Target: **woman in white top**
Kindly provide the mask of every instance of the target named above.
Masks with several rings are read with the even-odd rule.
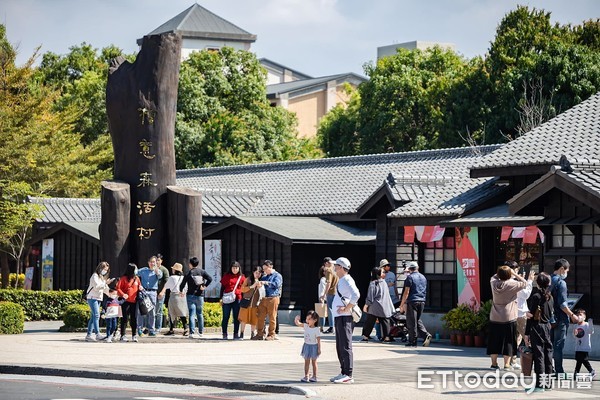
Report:
[[[179,263],[175,263],[172,267],[172,273],[169,277],[160,294],[163,298],[167,289],[171,291],[168,308],[170,330],[165,335],[174,335],[174,325],[177,318],[181,319],[184,329],[184,337],[187,333],[187,325],[188,309],[186,297],[187,289],[187,285],[183,286],[183,290],[180,290],[180,285],[184,278],[183,273],[183,266]]]
[[[323,304],[325,297],[326,299],[326,294],[325,290],[327,285],[326,273],[326,269],[325,265],[324,265],[320,267],[319,272],[319,277],[320,277],[318,289],[318,298]],[[321,332],[323,332],[323,328],[325,325],[325,317],[321,317],[320,319],[319,328]]]
[[[527,320],[526,315],[529,311],[527,304],[527,300],[530,296],[532,292],[532,282],[535,278],[535,272],[530,270],[526,286],[524,289],[517,293],[517,301],[518,313],[516,329],[517,327],[517,346],[519,346],[522,339],[524,339]],[[514,261],[507,261],[505,264],[512,268],[516,274],[519,274],[520,266]],[[517,355],[514,354],[510,364],[516,369],[520,369],[521,367],[517,360]],[[524,278],[524,272],[520,275]]]
[[[115,279],[113,278],[108,279],[110,270],[109,264],[103,260],[98,265],[95,271],[90,278],[88,287],[86,293],[86,299],[91,311],[91,315],[89,321],[88,321],[87,334],[85,338],[86,341],[94,341],[104,339],[99,330],[100,306],[104,293],[108,294],[109,288],[109,284]],[[94,338],[93,334],[97,335]]]

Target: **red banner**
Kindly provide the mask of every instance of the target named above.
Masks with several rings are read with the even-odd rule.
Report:
[[[523,244],[535,244],[537,239],[538,229],[536,226],[530,226],[526,227],[525,232],[523,238]]]
[[[414,243],[415,233],[415,227],[413,226],[405,226],[404,229],[404,242],[407,243]]]
[[[512,232],[513,228],[512,226],[503,226],[502,229],[500,241],[502,242],[504,241],[508,241]]]

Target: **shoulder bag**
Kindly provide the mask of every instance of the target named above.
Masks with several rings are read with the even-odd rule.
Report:
[[[240,281],[242,276],[241,277],[241,273],[240,276],[237,281],[232,291],[224,293],[222,298],[223,304],[230,304],[236,301],[236,296],[235,292]]]
[[[357,304],[356,303],[353,307],[351,312],[354,324],[355,323],[357,323],[361,320],[362,316],[362,309],[361,311]],[[349,304],[345,301],[345,299],[341,294],[337,288],[336,289],[336,290],[343,304],[345,305]]]

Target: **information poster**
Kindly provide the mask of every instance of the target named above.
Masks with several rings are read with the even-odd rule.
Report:
[[[42,245],[42,271],[41,290],[46,291],[53,290],[53,281],[54,241],[53,239],[44,239]]]
[[[480,306],[480,287],[479,254],[478,228],[473,228],[466,227],[462,228],[455,228],[457,267],[458,304],[468,304],[473,310],[478,310]]]
[[[221,285],[220,286],[222,261],[221,244],[221,240],[205,240],[204,243],[205,271],[211,276],[213,280],[210,286],[207,287],[205,291],[205,298],[219,298]]]
[[[25,270],[25,274],[24,289],[27,290],[31,290],[32,286],[33,276],[34,272],[34,268],[32,267],[27,267]]]

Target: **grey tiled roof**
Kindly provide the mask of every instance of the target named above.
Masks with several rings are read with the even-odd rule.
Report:
[[[334,75],[315,78],[305,79],[288,82],[267,85],[266,89],[268,97],[275,97],[281,94],[304,90],[321,85],[331,81],[337,81],[336,84],[340,84],[346,81],[357,85],[367,80],[367,79],[359,75],[352,73],[343,73]]]
[[[548,173],[542,176],[528,186],[523,190],[508,200],[509,205],[532,190],[541,183],[553,175],[557,175],[566,180],[582,188],[588,192],[593,196],[600,197],[600,160],[594,159],[576,159],[570,162],[565,158],[561,159],[563,166],[553,166]]]
[[[354,214],[363,203],[379,188],[390,172],[397,176],[409,177],[432,176],[452,177],[458,181],[444,187],[468,190],[468,194],[458,199],[459,202],[474,199],[476,195],[488,195],[484,189],[493,189],[493,184],[474,192],[473,187],[490,180],[473,180],[468,177],[469,172],[468,167],[478,155],[470,148],[450,149],[332,158],[303,161],[271,163],[177,171],[177,181],[179,185],[197,189],[208,188],[233,188],[263,191],[264,195],[246,215],[253,216],[317,216]],[[437,204],[444,209],[450,207],[448,196],[456,191],[443,190],[440,197],[436,195],[422,196],[417,207],[432,207]],[[478,147],[482,155],[498,149],[499,145]],[[426,185],[421,184],[411,190],[421,191]],[[461,209],[452,202],[452,210]]]
[[[258,59],[259,63],[265,67],[269,67],[277,70],[281,72],[285,70],[292,71],[293,75],[298,77],[301,79],[312,79],[313,77],[297,70],[286,66],[269,59],[263,57]]]
[[[500,186],[496,186],[495,182],[498,178],[485,178],[473,179],[465,176],[461,176],[450,181],[443,185],[439,185],[415,199],[399,207],[387,216],[397,218],[414,218],[448,216],[460,216],[465,212],[487,200],[492,199],[506,189],[506,187]]]
[[[562,155],[566,155],[569,159],[576,158],[583,158],[596,159],[600,158],[600,92],[574,107],[560,114],[554,118],[512,141],[490,154],[474,161],[472,165],[473,170],[502,167],[534,165],[546,165],[557,164]]]
[[[40,222],[54,223],[59,222],[67,222],[71,221],[75,222],[90,221],[100,221],[100,214],[97,212],[97,220],[93,216],[100,208],[100,199],[70,198],[51,198],[29,197],[31,203],[44,205],[43,216],[37,221]]]
[[[542,216],[530,216],[512,215],[510,214],[508,204],[504,203],[470,214],[465,217],[447,220],[442,223],[443,226],[451,226],[470,225],[481,226],[485,225],[494,226],[508,225],[515,226],[522,226],[535,224],[545,218]]]
[[[297,242],[299,241],[342,242],[362,242],[375,240],[375,232],[372,230],[364,230],[352,227],[315,217],[237,217],[237,219],[261,228]]]
[[[38,222],[56,223],[59,222],[94,222],[99,223],[101,219],[101,208],[100,199],[64,198],[43,198],[29,197],[30,201],[45,206],[42,215]],[[211,189],[200,189],[203,194],[202,205],[202,213],[204,217],[228,217],[236,215],[247,215],[261,200],[264,194],[260,191],[253,190]]]
[[[170,32],[180,33],[185,37],[199,37],[210,38],[233,39],[254,42],[256,39],[256,35],[251,34],[208,10],[197,4],[195,4],[152,31],[147,35],[155,35]]]

